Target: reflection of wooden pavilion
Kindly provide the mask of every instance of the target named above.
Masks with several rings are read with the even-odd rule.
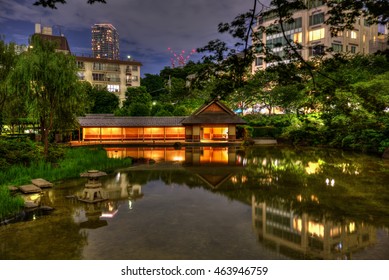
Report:
[[[188,117],[118,117],[108,114],[94,114],[79,118],[80,128],[82,131],[82,141],[106,141],[110,140],[123,141],[133,140],[138,141],[184,141],[189,142],[212,141],[223,141],[227,142],[236,140],[236,125],[245,123],[245,121],[235,115],[236,114],[218,100],[213,101],[199,108],[195,113]]]

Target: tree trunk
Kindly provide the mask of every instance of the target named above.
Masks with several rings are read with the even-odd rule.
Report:
[[[44,147],[44,156],[46,160],[48,156],[48,129],[46,127],[45,123],[46,123],[44,118],[41,117],[40,120],[41,139],[41,141]]]

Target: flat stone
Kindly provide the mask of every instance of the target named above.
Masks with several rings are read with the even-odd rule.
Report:
[[[42,189],[36,186],[37,185],[30,184],[29,185],[25,185],[19,186],[19,190],[24,193],[26,194],[29,193],[38,193],[42,192]]]
[[[55,209],[49,206],[41,206],[39,209],[46,212],[52,211]]]
[[[17,187],[13,186],[8,186],[8,190],[11,192],[17,192],[19,189]]]
[[[53,187],[53,184],[50,182],[46,180],[41,178],[36,178],[38,179],[33,179],[31,180],[32,184],[36,185],[37,187],[44,188],[49,188]]]

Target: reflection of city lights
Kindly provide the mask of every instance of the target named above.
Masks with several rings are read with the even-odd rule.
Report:
[[[354,222],[351,222],[349,225],[349,232],[352,233],[356,231],[356,226]]]
[[[132,202],[130,199],[128,202],[129,210],[132,210]]]
[[[116,179],[115,177],[117,183],[118,182],[119,182],[121,174],[119,171],[116,175]]]
[[[314,202],[319,203],[319,199],[314,195],[311,195],[311,200]]]
[[[237,178],[238,177],[234,176],[232,178],[231,176],[231,180],[235,185],[237,182]]]
[[[335,180],[333,179],[330,180],[329,178],[326,178],[325,182],[327,186],[330,185],[333,187],[335,186]]]
[[[248,179],[247,176],[243,175],[242,178],[241,182],[242,180],[242,183],[246,183]]]
[[[301,202],[302,200],[302,196],[300,195],[297,196],[297,201]]]
[[[309,162],[308,161],[308,165],[305,169],[306,173],[309,174],[313,174],[318,173],[320,169],[318,161],[317,163]]]
[[[173,159],[173,161],[182,161],[185,159],[181,156],[174,156]]]
[[[113,218],[116,214],[118,211],[117,209],[116,211],[115,211],[112,213],[101,213],[103,214],[99,217],[104,218]]]

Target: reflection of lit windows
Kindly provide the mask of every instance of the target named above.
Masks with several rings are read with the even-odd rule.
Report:
[[[320,237],[324,237],[324,226],[321,224],[313,222],[310,221],[308,224],[308,232],[314,236]]]
[[[342,228],[339,226],[335,227],[334,227],[330,229],[330,236],[332,237],[336,237],[340,236],[342,232]]]
[[[298,231],[301,232],[302,230],[302,222],[301,218],[294,218],[293,221],[293,229]]]
[[[313,30],[309,32],[309,41],[319,40],[325,38],[325,30],[324,28],[320,28],[320,29]]]
[[[348,227],[349,231],[349,233],[352,233],[356,231],[356,226],[354,222],[351,222]]]

